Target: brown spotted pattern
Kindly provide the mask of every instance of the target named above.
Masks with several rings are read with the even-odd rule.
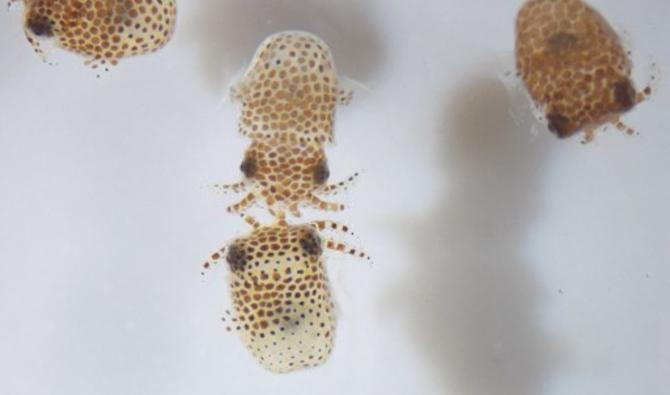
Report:
[[[336,184],[327,184],[330,174],[323,145],[332,141],[333,119],[336,101],[346,102],[351,96],[338,90],[334,64],[329,50],[321,40],[309,33],[287,32],[271,36],[261,46],[243,80],[235,89],[235,96],[243,102],[240,131],[252,140],[239,167],[245,178],[236,184],[214,186],[224,192],[247,193],[240,201],[227,208],[231,212],[242,212],[255,202],[262,202],[278,221],[271,226],[262,226],[253,218],[246,216],[245,220],[255,228],[252,232],[214,253],[204,267],[208,268],[220,261],[227,261],[231,275],[230,286],[234,306],[229,328],[240,332],[244,344],[261,365],[272,372],[282,373],[320,365],[329,357],[333,346],[335,322],[322,253],[325,248],[365,258],[366,254],[341,242],[323,239],[319,231],[332,230],[349,233],[348,227],[331,221],[318,221],[301,225],[290,225],[285,221],[286,209],[296,216],[300,216],[299,206],[310,205],[323,210],[339,211],[343,205],[322,200],[317,194],[336,194],[339,190],[347,188],[357,175]]]
[[[332,351],[335,328],[334,306],[329,289],[323,254],[325,250],[331,250],[370,260],[365,253],[344,243],[325,238],[322,234],[328,231],[352,234],[347,226],[331,221],[316,221],[306,224],[290,225],[281,217],[271,226],[262,226],[253,218],[245,217],[246,221],[254,227],[249,235],[237,239],[215,252],[204,266],[208,269],[217,264],[226,261],[230,274],[229,283],[233,301],[233,312],[227,312],[227,329],[238,331],[245,346],[263,367],[275,373],[285,373],[300,369],[318,366],[326,361]]]
[[[587,140],[591,139],[594,128],[609,122],[618,123],[618,116],[632,109],[640,99],[631,80],[631,63],[617,35],[602,16],[595,10],[580,0],[528,0],[518,14],[516,26],[516,59],[518,71],[533,99],[544,111],[550,130],[561,138],[568,137],[581,130],[587,132]]]
[[[330,49],[322,40],[311,34],[303,32],[282,32],[269,37],[260,46],[242,80],[234,89],[234,96],[242,102],[242,111],[239,127],[240,132],[254,140],[265,139],[278,139],[291,142],[312,143],[322,144],[333,141],[333,127],[335,107],[338,102],[345,104],[351,97],[351,92],[339,89],[335,65]]]
[[[283,373],[303,368],[318,366],[326,361],[332,350],[335,325],[332,302],[322,256],[324,248],[336,250],[363,258],[365,254],[344,244],[322,239],[318,231],[326,228],[347,231],[347,227],[324,221],[303,225],[289,225],[283,220],[271,226],[261,226],[256,223],[251,234],[234,241],[211,256],[212,265],[225,260],[231,272],[230,283],[234,309],[228,330],[239,330],[244,344],[263,367],[273,372]]]
[[[358,174],[351,177],[346,181],[335,184],[327,184],[330,174],[325,153],[322,147],[309,144],[291,144],[274,139],[253,141],[246,152],[240,168],[244,176],[244,182],[237,184],[215,186],[223,190],[234,189],[238,192],[247,191],[245,197],[237,203],[230,206],[228,211],[235,212],[242,212],[253,203],[259,200],[275,215],[282,214],[287,209],[296,216],[300,216],[299,206],[309,205],[322,210],[331,211],[338,211],[344,208],[342,204],[327,202],[318,197],[317,193],[331,193],[339,188],[345,188],[347,184],[353,181]]]
[[[87,57],[87,64],[94,68],[104,64],[115,65],[121,58],[156,51],[167,43],[174,31],[176,19],[176,0],[24,0],[24,29],[28,40],[37,52],[46,60],[46,55],[42,44],[47,40],[52,41],[55,45]]]

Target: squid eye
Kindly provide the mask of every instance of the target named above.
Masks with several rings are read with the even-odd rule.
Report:
[[[570,119],[566,117],[559,113],[550,113],[546,115],[548,122],[548,127],[550,131],[554,133],[560,138],[565,138],[571,136],[575,131],[570,129]]]
[[[319,256],[322,254],[321,241],[317,234],[311,233],[306,233],[299,241],[301,246],[306,253],[313,256]]]
[[[326,161],[322,161],[315,167],[314,172],[314,182],[317,184],[325,184],[328,179],[330,175],[330,174]]]
[[[244,249],[234,244],[228,247],[228,252],[226,258],[232,272],[244,270],[245,264],[246,266],[247,258]]]
[[[618,82],[614,84],[614,93],[616,102],[619,106],[620,111],[624,112],[628,111],[634,107],[636,103],[636,97],[637,95],[634,87],[629,79],[625,79]]]
[[[257,170],[258,170],[256,161],[252,158],[245,158],[245,160],[241,163],[240,168],[240,169],[244,175],[248,178],[252,178],[257,174]]]
[[[41,37],[52,37],[54,34],[53,30],[52,25],[48,18],[44,16],[34,15],[29,17],[26,23],[27,28],[34,34]]]

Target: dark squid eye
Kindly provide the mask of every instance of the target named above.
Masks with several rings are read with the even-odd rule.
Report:
[[[635,106],[636,102],[636,98],[637,94],[634,87],[629,79],[624,79],[614,84],[614,94],[615,100],[621,112],[625,112],[631,110]]]
[[[330,174],[326,161],[322,161],[315,167],[314,172],[314,182],[317,184],[321,184],[319,185],[326,183],[330,175]]]
[[[228,251],[226,259],[230,267],[231,271],[235,272],[243,270],[247,262],[247,258],[244,249],[234,244],[228,247]]]
[[[32,15],[27,19],[26,24],[27,28],[34,34],[41,37],[52,37],[54,34],[52,25],[48,18],[44,16]]]
[[[316,235],[311,233],[308,233],[301,238],[299,242],[304,251],[308,254],[314,256],[320,256],[322,253],[321,242],[320,238]]]
[[[574,130],[570,130],[570,120],[566,117],[559,113],[551,113],[546,115],[548,122],[548,126],[549,130],[555,134],[560,138],[566,138],[574,134]]]
[[[240,168],[240,169],[244,175],[248,178],[252,178],[257,174],[258,168],[256,161],[252,158],[245,158],[245,160],[241,163]]]

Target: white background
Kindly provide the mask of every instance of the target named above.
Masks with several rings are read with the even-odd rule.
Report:
[[[181,0],[178,29],[170,45],[154,55],[128,59],[99,79],[77,59],[58,53],[59,66],[46,66],[33,54],[21,30],[21,5],[0,13],[0,394],[139,394],[572,394],[670,394],[670,179],[669,89],[662,76],[670,65],[670,3],[664,0],[593,0],[632,49],[640,88],[656,75],[653,97],[624,118],[641,134],[627,137],[611,128],[587,146],[575,139],[559,141],[534,119],[525,95],[503,75],[513,70],[514,20],[521,1]],[[239,164],[248,142],[236,133],[236,107],[225,101],[228,86],[266,35],[283,29],[307,29],[324,38],[332,48],[341,73],[360,83],[351,106],[338,110],[337,144],[328,150],[333,181],[363,169],[364,175],[343,200],[350,207],[341,215],[307,212],[307,218],[334,218],[350,224],[374,259],[374,264],[329,254],[328,267],[339,313],[336,347],[330,361],[321,368],[280,376],[263,371],[219,319],[229,304],[224,266],[202,278],[200,265],[213,249],[249,230],[247,225],[224,210],[234,197],[217,195],[201,186],[240,179]]]

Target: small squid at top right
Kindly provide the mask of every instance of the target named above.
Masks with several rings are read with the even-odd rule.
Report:
[[[631,79],[632,63],[618,36],[601,14],[581,0],[528,0],[518,13],[516,24],[516,60],[517,70],[531,97],[544,113],[550,130],[560,138],[567,138],[583,130],[586,142],[593,140],[595,129],[609,123],[616,125],[619,130],[633,133],[633,129],[624,125],[619,119],[622,114],[631,110],[651,93],[650,87],[639,93]]]

